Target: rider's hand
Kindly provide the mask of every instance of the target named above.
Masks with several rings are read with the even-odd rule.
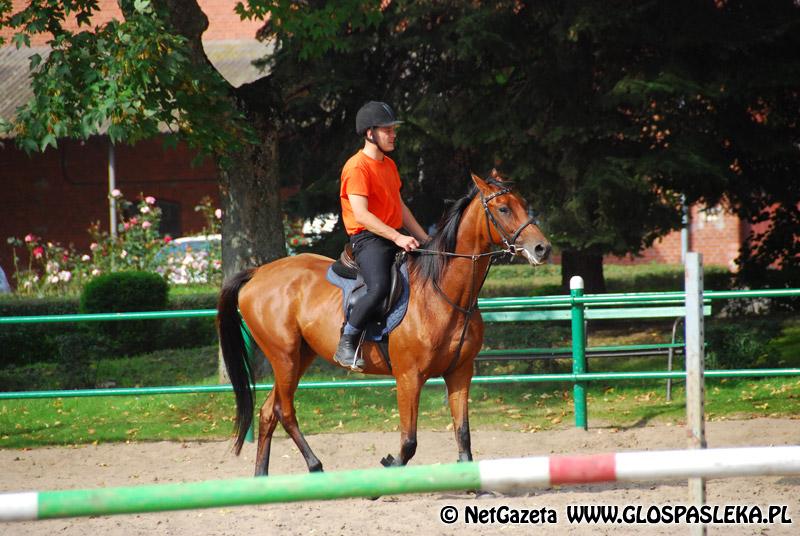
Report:
[[[393,241],[397,246],[408,252],[413,250],[419,247],[419,243],[416,238],[406,235],[401,234]]]

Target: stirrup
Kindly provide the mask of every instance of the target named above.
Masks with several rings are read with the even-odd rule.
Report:
[[[365,363],[361,355],[362,344],[366,335],[366,331],[362,331],[358,338],[357,344],[353,354],[352,362],[340,361],[339,359],[338,346],[336,352],[333,357],[333,361],[340,366],[355,372],[363,372]],[[342,335],[343,338],[346,335]]]

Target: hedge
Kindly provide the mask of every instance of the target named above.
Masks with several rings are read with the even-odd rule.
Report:
[[[66,343],[73,347],[75,341],[64,341],[63,336],[81,334],[87,347],[105,351],[106,342],[100,337],[88,337],[79,326],[88,324],[68,323],[52,323],[48,324],[0,324],[0,368],[10,365],[22,365],[43,362],[57,362],[62,348]],[[169,319],[160,322],[161,327],[157,336],[153,337],[152,350],[172,348],[190,348],[216,344],[216,334],[213,317],[183,319]],[[10,297],[0,299],[0,316],[29,316],[75,314],[79,312],[79,297],[45,298],[24,298]],[[166,310],[212,309],[216,307],[217,293],[213,292],[177,295],[169,298],[166,306]],[[120,355],[107,353],[101,357],[115,358]]]

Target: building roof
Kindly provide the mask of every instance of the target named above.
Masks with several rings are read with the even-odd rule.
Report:
[[[230,84],[237,87],[262,77],[265,73],[253,64],[254,61],[262,58],[272,51],[273,46],[254,39],[209,40],[203,43],[206,54],[211,62]],[[29,101],[32,96],[29,73],[30,56],[40,54],[44,59],[49,53],[49,47],[23,47],[19,49],[12,45],[0,47],[0,118],[7,120],[13,119],[17,108]]]

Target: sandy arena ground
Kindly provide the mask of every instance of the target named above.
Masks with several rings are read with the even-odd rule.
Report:
[[[211,535],[334,534],[363,536],[369,534],[420,535],[519,534],[536,532],[550,534],[688,534],[689,526],[568,525],[564,509],[569,504],[661,505],[686,503],[688,494],[685,482],[664,482],[537,489],[524,495],[479,497],[465,493],[390,496],[374,500],[361,499],[224,508],[151,514],[56,520],[0,525],[1,535]],[[0,491],[46,490],[119,486],[241,477],[251,475],[255,448],[247,444],[241,458],[233,457],[229,442],[156,442],[23,450],[0,450]],[[662,425],[624,429],[595,427],[586,432],[570,428],[536,433],[481,431],[473,432],[473,451],[477,459],[560,454],[686,448],[686,436],[683,427]],[[707,484],[708,504],[787,505],[793,525],[711,526],[709,535],[760,534],[800,534],[800,476],[710,480]],[[308,436],[309,441],[328,471],[376,467],[381,456],[398,451],[398,433],[357,433]],[[757,419],[753,420],[711,422],[707,424],[708,447],[800,445],[800,419]],[[554,509],[559,517],[558,525],[531,526],[465,524],[462,516],[467,505],[486,509],[503,505],[519,509]],[[451,432],[421,432],[414,465],[455,461],[456,446]],[[305,466],[296,448],[284,435],[273,443],[271,473],[280,474],[305,472]],[[461,514],[458,522],[447,526],[438,519],[441,508],[453,504]]]

